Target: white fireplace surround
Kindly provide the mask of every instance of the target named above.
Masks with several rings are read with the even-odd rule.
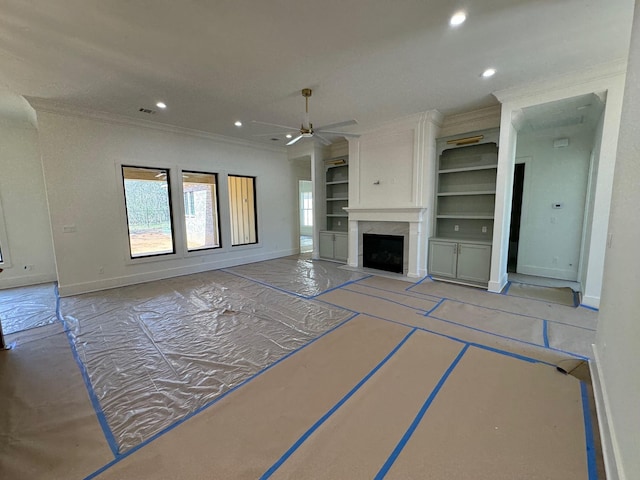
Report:
[[[394,235],[400,235],[404,236],[403,274],[412,278],[421,278],[426,275],[426,257],[427,235],[425,221],[426,208],[416,207],[406,207],[402,208],[345,208],[349,215],[349,253],[348,266],[356,268],[362,268],[362,233],[370,233]]]

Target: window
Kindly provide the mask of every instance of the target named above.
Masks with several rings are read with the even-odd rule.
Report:
[[[122,166],[131,259],[149,256],[175,253],[172,216],[171,211],[169,169]]]
[[[217,189],[217,174],[183,171],[182,176],[182,181],[184,196],[185,218],[187,246],[188,251],[216,248],[220,247],[219,232],[219,223]]]
[[[301,215],[301,220],[302,226],[307,227],[313,226],[312,194],[312,191],[304,191],[300,193]]]
[[[228,179],[231,225],[232,245],[235,246],[257,243],[257,226],[256,211],[255,188],[255,177],[250,177],[229,175]]]

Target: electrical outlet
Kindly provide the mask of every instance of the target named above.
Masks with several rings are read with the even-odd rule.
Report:
[[[24,265],[23,269],[26,271],[32,271],[33,269],[33,265],[27,264],[29,265]]]
[[[458,232],[459,230],[459,225],[454,225],[454,231]]]
[[[482,233],[487,233],[487,226],[482,226]]]

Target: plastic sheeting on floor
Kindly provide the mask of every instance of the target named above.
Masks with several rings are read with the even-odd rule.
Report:
[[[0,290],[0,317],[5,335],[50,324],[56,322],[56,302],[55,283],[37,285]]]
[[[341,269],[339,264],[327,261],[313,260],[304,256],[294,256],[248,264],[225,269],[225,271],[249,278],[276,288],[308,298],[316,296],[346,283],[365,278],[370,275]]]
[[[266,367],[352,316],[351,312],[277,291],[236,275],[220,271],[216,271],[61,299],[62,316],[73,335],[75,347],[85,367],[120,453],[128,450],[205,405]]]

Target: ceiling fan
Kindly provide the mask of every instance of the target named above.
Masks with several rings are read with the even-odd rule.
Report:
[[[309,98],[312,94],[312,89],[306,88],[300,92],[305,99],[305,114],[303,122],[299,128],[265,122],[253,121],[253,123],[277,127],[289,130],[295,130],[299,131],[299,135],[288,142],[287,146],[294,144],[303,138],[316,138],[325,145],[330,145],[331,141],[322,135],[324,134],[339,135],[346,137],[360,137],[356,134],[335,131],[331,129],[357,124],[357,120],[351,120],[325,125],[315,129],[309,119],[309,110],[308,106]],[[274,135],[272,134],[259,134],[262,135]]]

